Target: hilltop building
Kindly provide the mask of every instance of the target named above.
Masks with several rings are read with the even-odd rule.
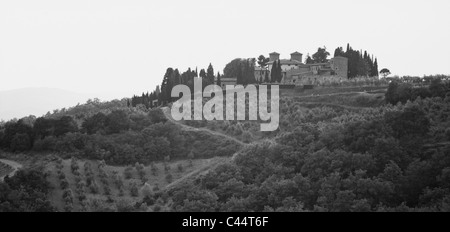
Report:
[[[344,80],[348,78],[348,58],[339,56],[332,58],[327,63],[320,63],[306,64],[302,62],[303,58],[303,54],[299,52],[290,53],[290,59],[280,59],[280,53],[274,52],[269,54],[269,62],[267,63],[267,67],[263,68],[259,67],[255,67],[254,74],[256,80],[264,82],[266,75],[270,78],[270,74],[274,62],[280,61],[282,72],[282,79],[281,84],[292,85],[313,85],[328,80]],[[229,85],[236,85],[236,78],[222,78],[221,83],[222,87]]]
[[[267,71],[268,69],[269,73],[272,68],[274,62],[279,60],[281,65],[282,73],[283,78],[281,82],[283,84],[313,84],[314,81],[323,77],[334,77],[342,79],[348,79],[348,59],[344,57],[337,57],[331,58],[327,63],[322,63],[304,64],[302,61],[303,54],[296,52],[292,53],[290,59],[280,59],[280,54],[275,52],[269,54],[269,59]]]

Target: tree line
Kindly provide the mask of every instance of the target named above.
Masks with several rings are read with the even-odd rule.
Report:
[[[374,59],[373,55],[371,55],[366,51],[362,52],[362,50],[360,51],[354,50],[348,43],[345,53],[342,47],[335,48],[334,57],[340,56],[348,58],[348,78],[352,78],[360,76],[364,76],[377,77],[379,73],[378,66],[378,62],[377,58]]]
[[[202,69],[198,72],[197,68],[194,70],[190,68],[182,73],[177,69],[171,68],[167,68],[162,81],[161,87],[158,85],[154,91],[150,93],[143,93],[139,96],[134,95],[131,99],[131,102],[128,102],[128,107],[135,107],[139,105],[143,105],[147,108],[150,108],[164,104],[172,102],[176,99],[171,97],[172,88],[177,85],[183,84],[189,87],[193,93],[194,89],[194,82],[196,78],[202,78],[202,87],[204,88],[209,85],[214,84],[220,85],[220,81],[221,77],[220,73],[214,74],[214,69],[211,63],[207,69]],[[155,99],[158,102],[154,103]]]

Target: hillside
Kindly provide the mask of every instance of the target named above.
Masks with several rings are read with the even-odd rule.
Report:
[[[49,184],[47,197],[54,210],[61,211],[445,211],[450,198],[448,194],[449,140],[448,99],[445,95],[428,96],[426,90],[432,86],[399,94],[406,89],[382,86],[318,88],[311,90],[294,89],[282,91],[280,102],[280,129],[273,132],[259,132],[259,121],[173,121],[168,108],[146,109],[141,107],[129,108],[124,101],[108,102],[92,102],[67,109],[32,122],[33,128],[22,122],[7,124],[2,133],[2,147],[10,141],[10,147],[23,154],[18,162],[32,155],[33,161],[27,161],[25,170],[32,167],[42,170]],[[31,132],[40,136],[28,148],[21,144]],[[403,100],[391,96],[402,96],[413,100],[393,105],[386,102]],[[3,156],[14,160],[17,155],[4,152]],[[9,133],[22,134],[8,140]],[[19,171],[19,177],[29,174]]]

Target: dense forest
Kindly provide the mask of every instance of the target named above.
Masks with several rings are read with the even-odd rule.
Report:
[[[182,133],[179,127],[169,122],[158,108],[153,110],[124,108],[120,110],[115,110],[107,114],[99,112],[82,120],[80,128],[74,118],[70,116],[64,116],[58,119],[47,118],[43,117],[32,120],[23,119],[16,121],[10,121],[3,125],[0,131],[0,147],[4,150],[14,152],[25,152],[29,151],[41,153],[50,152],[58,152],[64,157],[70,157],[74,156],[79,158],[104,160],[111,164],[128,164],[138,162],[146,164],[169,157],[173,159],[186,158],[191,150],[195,150],[198,158],[206,157],[231,155],[238,149],[238,145],[229,141],[221,141],[214,137],[206,138],[210,144],[215,144],[222,148],[218,150],[209,146],[196,143],[196,139],[205,135]]]

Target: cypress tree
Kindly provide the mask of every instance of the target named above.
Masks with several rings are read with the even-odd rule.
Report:
[[[173,86],[172,85],[171,86],[172,82],[170,79],[171,75],[172,77],[173,70],[172,68],[168,68],[165,75],[164,76],[163,81],[161,87],[160,101],[166,102],[170,101],[171,96],[171,91]]]
[[[214,84],[214,70],[212,65],[210,64],[212,63],[210,63],[207,69],[206,77],[208,81],[208,84]]]
[[[270,82],[273,83],[276,81],[277,77],[277,61],[273,61],[273,62],[270,75],[271,75],[271,79]]]
[[[282,61],[278,60],[277,71],[277,81],[280,83],[281,82],[283,77],[282,73],[282,69],[281,62]]]
[[[221,86],[221,76],[219,71],[217,75],[217,80],[216,85]]]
[[[378,76],[379,72],[378,69],[378,65],[377,58],[375,58],[374,66],[373,75],[374,76],[378,77],[379,75]]]

